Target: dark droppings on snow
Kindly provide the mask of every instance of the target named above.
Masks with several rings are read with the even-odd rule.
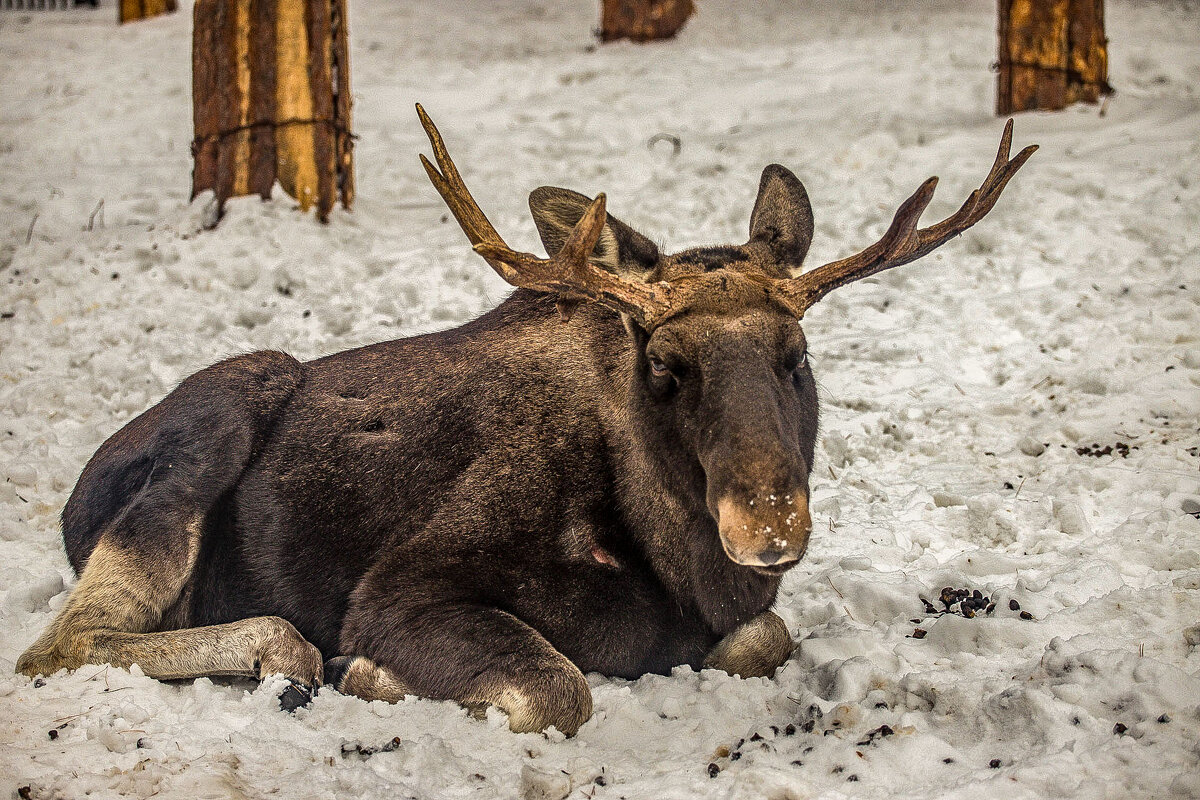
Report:
[[[992,759],[989,763],[989,767],[993,769],[998,769],[1001,765],[1001,759]]]
[[[868,746],[874,743],[876,739],[888,737],[894,735],[894,731],[889,725],[885,724],[867,733],[864,739],[856,743],[857,746]]]
[[[708,774],[710,778],[715,778],[721,771],[719,766],[715,763],[709,763],[707,768]]]
[[[1093,443],[1089,446],[1087,445],[1075,448],[1076,454],[1081,456],[1100,457],[1116,454],[1123,458],[1128,458],[1132,450],[1140,449],[1135,445],[1130,445],[1123,441],[1119,441],[1114,444],[1101,446],[1099,443]]]
[[[1119,722],[1114,725],[1113,730],[1113,735],[1123,735],[1127,733],[1128,729],[1126,725],[1120,722]]]
[[[978,589],[947,587],[942,588],[937,601],[943,605],[943,610],[938,610],[934,604],[924,597],[920,598],[923,604],[926,615],[938,617],[948,613],[959,615],[968,618],[973,618],[981,613],[991,614],[995,611],[996,605],[989,596],[985,595]],[[915,638],[923,638],[924,632],[919,627],[911,636]]]
[[[395,737],[380,747],[364,746],[361,742],[355,741],[344,742],[341,747],[341,754],[343,758],[348,758],[351,756],[356,756],[362,760],[364,760],[378,753],[392,752],[398,749],[402,741],[399,737]]]

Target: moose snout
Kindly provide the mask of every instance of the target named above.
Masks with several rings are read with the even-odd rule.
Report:
[[[722,545],[729,558],[739,564],[781,570],[803,558],[813,526],[805,493],[798,491],[783,494],[763,494],[745,498],[727,496],[718,501],[718,529]]]

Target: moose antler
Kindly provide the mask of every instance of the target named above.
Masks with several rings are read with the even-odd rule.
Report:
[[[503,279],[512,285],[558,295],[558,309],[566,320],[580,301],[593,301],[620,312],[628,313],[644,325],[662,317],[670,308],[671,287],[666,284],[646,284],[630,282],[592,264],[589,258],[602,232],[606,220],[605,195],[599,194],[576,225],[560,250],[548,260],[532,254],[514,251],[505,243],[472,197],[447,151],[441,135],[421,105],[417,103],[416,110],[430,141],[438,167],[421,154],[421,161],[431,181],[463,229],[474,248]]]
[[[994,164],[980,187],[973,191],[961,208],[954,214],[929,228],[917,229],[919,217],[931,201],[937,182],[936,176],[926,180],[917,191],[900,206],[890,227],[880,240],[856,255],[821,266],[796,278],[777,281],[773,287],[773,295],[798,317],[830,291],[852,282],[920,258],[975,224],[992,209],[1008,181],[1038,148],[1036,144],[1024,148],[1015,158],[1009,159],[1013,127],[1011,118],[1006,125]]]

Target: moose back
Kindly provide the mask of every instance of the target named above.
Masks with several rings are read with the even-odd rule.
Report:
[[[932,178],[901,206],[884,238],[856,255],[800,274],[814,229],[809,199],[793,173],[775,164],[764,169],[745,244],[668,253],[605,212],[605,200],[546,186],[531,193],[530,207],[549,259],[509,250],[471,197],[431,120],[417,107],[438,164],[422,159],[431,179],[480,255],[517,290],[496,309],[454,330],[363,347],[303,364],[278,351],[231,358],[197,373],[106,441],[88,463],[63,512],[63,543],[80,579],[62,613],[17,662],[18,672],[47,675],[89,663],[134,664],[157,679],[282,673],[293,681],[284,706],[301,704],[322,680],[360,698],[394,700],[410,694],[505,710],[515,732],[556,728],[572,735],[592,714],[586,671],[631,678],[685,664],[749,676],[769,675],[789,657],[793,641],[771,609],[783,574],[803,558],[812,527],[807,504],[819,409],[800,319],[808,307],[839,286],[920,257],[984,217],[1034,146],[1009,159],[1011,121],[990,174],[956,214],[926,229],[916,227],[936,183]]]

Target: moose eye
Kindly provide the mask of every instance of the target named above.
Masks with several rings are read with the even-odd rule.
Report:
[[[807,349],[789,358],[785,365],[786,371],[796,374],[800,373],[808,368],[808,360]]]
[[[669,374],[669,370],[665,363],[652,357],[649,361],[650,369],[652,374],[657,377],[663,377]]]

